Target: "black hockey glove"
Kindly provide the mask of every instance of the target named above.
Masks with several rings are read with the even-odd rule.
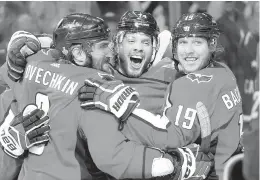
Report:
[[[49,141],[49,135],[48,135],[50,128],[48,124],[49,120],[49,116],[44,116],[44,111],[39,109],[33,109],[29,114],[25,115],[24,113],[19,113],[16,117],[7,116],[4,121],[0,128],[0,142],[2,147],[6,153],[12,157],[16,158],[23,157],[28,151],[31,147],[39,145],[44,144]],[[30,152],[34,153],[32,149]]]
[[[8,69],[8,75],[11,80],[15,81],[15,82],[20,80],[23,76],[24,70],[27,63],[26,61],[26,57],[27,57],[38,52],[41,48],[41,44],[37,37],[30,33],[25,31],[16,31],[12,36],[8,44],[6,60]]]

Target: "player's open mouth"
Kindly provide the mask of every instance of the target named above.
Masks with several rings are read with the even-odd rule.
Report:
[[[131,66],[137,69],[141,67],[143,58],[144,57],[140,56],[134,55],[136,56],[130,56]]]
[[[188,57],[184,59],[186,60],[185,61],[193,62],[197,60],[199,58],[192,57]]]

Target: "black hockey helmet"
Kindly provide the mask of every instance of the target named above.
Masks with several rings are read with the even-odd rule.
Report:
[[[173,50],[175,50],[177,41],[179,38],[186,37],[203,37],[209,40],[213,38],[217,39],[218,38],[220,34],[220,30],[216,22],[212,17],[212,16],[206,13],[189,13],[181,16],[181,17],[173,28],[172,33],[172,40]]]
[[[109,38],[110,34],[110,30],[107,24],[100,18],[92,16],[88,14],[79,13],[75,13],[66,16],[60,20],[53,32],[53,44],[54,48],[61,50],[65,55],[67,55],[66,53],[73,44],[82,44],[83,46],[90,41],[105,40]]]
[[[153,16],[149,13],[138,11],[127,11],[120,19],[120,20],[117,27],[117,31],[125,31],[138,32],[142,32],[149,35],[153,36],[157,38],[157,37],[159,33],[159,28],[156,21]]]

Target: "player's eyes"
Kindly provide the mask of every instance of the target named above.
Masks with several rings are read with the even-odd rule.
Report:
[[[196,45],[201,45],[203,43],[201,41],[197,40],[195,40],[194,43]]]
[[[129,44],[130,43],[134,43],[136,41],[133,39],[128,39]]]
[[[144,41],[143,43],[148,46],[152,43],[149,41]]]
[[[183,40],[179,40],[178,43],[179,44],[185,44],[187,42]]]
[[[108,47],[108,44],[107,43],[105,44],[100,45],[100,49],[104,49]]]

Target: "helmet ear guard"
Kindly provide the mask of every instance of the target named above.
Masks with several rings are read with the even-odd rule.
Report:
[[[211,52],[215,52],[217,47],[217,38],[213,37],[214,38],[209,39],[208,44],[209,44],[209,48]]]

